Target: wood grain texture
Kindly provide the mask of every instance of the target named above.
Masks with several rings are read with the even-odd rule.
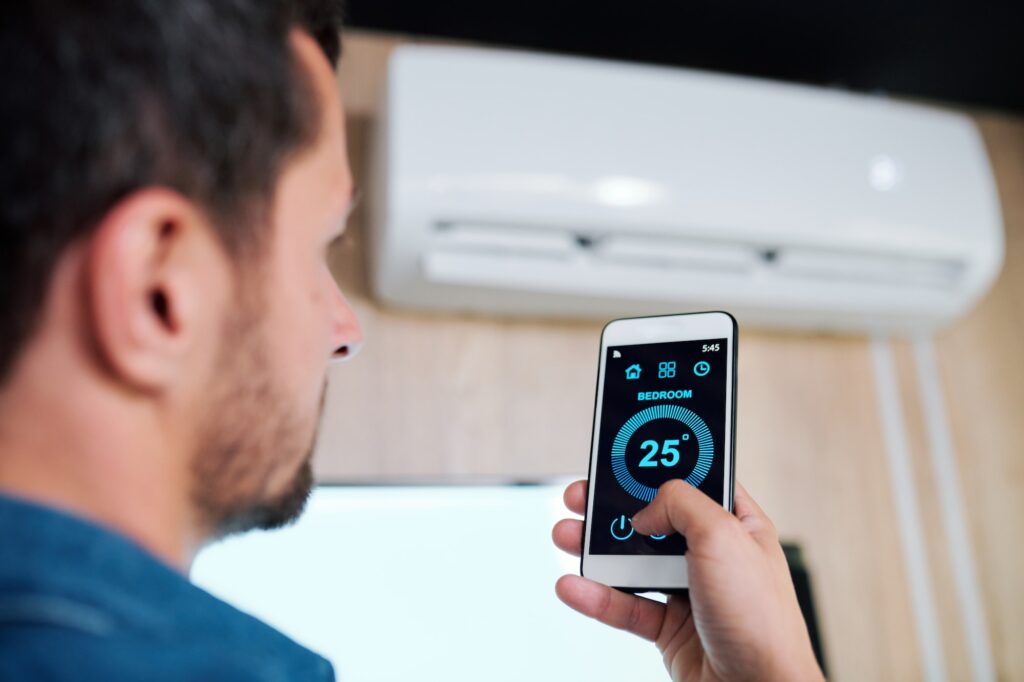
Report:
[[[1001,198],[1006,232],[1006,260],[998,282],[975,310],[937,337],[937,351],[976,559],[978,576],[985,605],[998,678],[1003,679],[1024,679],[1024,549],[1024,359],[1024,139],[1024,121],[993,115],[976,117],[987,144]]]
[[[520,320],[419,313],[383,308],[368,295],[364,239],[372,219],[364,205],[351,218],[351,239],[332,253],[330,265],[363,322],[367,343],[357,359],[333,368],[315,466],[321,480],[500,477],[530,479],[585,474],[589,449],[600,324]],[[812,574],[833,678],[852,680],[918,679],[921,674],[881,429],[869,345],[866,339],[742,330],[739,367],[737,456],[739,478],[774,518],[783,537],[802,543]],[[1002,679],[1024,679],[1024,648],[1014,646],[1024,628],[1024,551],[1024,461],[1018,451],[1024,432],[1024,362],[1018,361],[1024,322],[1024,122],[989,116],[980,119],[1000,185],[1008,233],[1007,266],[993,291],[972,314],[940,335],[937,342],[999,674]],[[349,32],[339,80],[348,109],[352,164],[357,180],[367,178],[366,161],[389,52],[402,38]],[[923,517],[937,524],[936,501],[908,352],[898,344],[897,357]],[[951,679],[963,679],[968,670],[955,601],[946,591],[937,600]],[[948,591],[953,583],[943,534],[929,536],[929,557],[937,587]]]

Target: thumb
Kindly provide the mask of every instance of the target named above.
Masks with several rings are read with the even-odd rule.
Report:
[[[735,520],[729,512],[704,493],[681,479],[674,479],[662,485],[654,499],[648,506],[633,516],[631,520],[633,528],[640,533],[646,535],[678,532],[687,538],[690,545],[700,541],[700,536],[705,536],[715,528]]]

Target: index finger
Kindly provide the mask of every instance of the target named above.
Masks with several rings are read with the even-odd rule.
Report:
[[[737,518],[741,520],[747,517],[758,517],[767,519],[767,516],[763,510],[752,497],[742,484],[737,481],[734,488],[734,512]]]
[[[744,528],[764,546],[773,546],[778,544],[777,532],[772,521],[742,485],[738,481],[735,485],[734,504],[735,514]]]

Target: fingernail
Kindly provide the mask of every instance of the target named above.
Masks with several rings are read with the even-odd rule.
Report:
[[[646,534],[644,531],[637,527],[637,523],[643,525],[644,521],[644,516],[643,512],[639,512],[631,518],[631,523],[635,531],[642,534]]]

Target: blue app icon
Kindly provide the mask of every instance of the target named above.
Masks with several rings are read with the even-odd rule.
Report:
[[[640,378],[641,368],[639,364],[633,364],[625,369],[626,379],[631,380],[635,380]]]
[[[702,360],[697,362],[694,366],[693,370],[695,374],[700,377],[706,376],[710,370],[710,363],[704,360]]]

